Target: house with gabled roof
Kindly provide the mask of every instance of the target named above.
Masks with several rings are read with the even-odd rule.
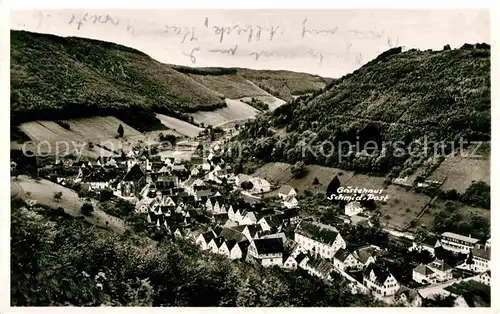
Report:
[[[242,233],[247,239],[251,241],[251,240],[259,238],[259,235],[262,231],[262,227],[258,224],[254,224],[256,225],[239,225],[232,228],[232,229]]]
[[[227,240],[234,240],[237,242],[247,241],[249,239],[243,233],[237,230],[230,228],[222,228],[221,232],[219,234],[220,237],[222,237]]]
[[[283,240],[280,238],[273,238],[269,239],[257,239],[253,240],[248,248],[248,254],[258,261],[261,265],[265,267],[275,265],[281,266],[283,262],[283,255],[284,251],[283,244]]]
[[[398,290],[400,289],[400,285],[398,281],[391,273],[388,269],[381,267],[375,263],[370,263],[363,272],[363,285],[369,289],[374,297],[379,298],[383,298],[389,296],[395,295]]]
[[[212,239],[214,239],[216,236],[215,232],[211,231],[209,231],[199,235],[195,242],[197,246],[199,246],[201,250],[206,250],[209,248],[208,245]]]
[[[294,256],[287,252],[284,252],[283,257],[283,262],[284,260],[282,267],[288,270],[296,270],[298,266],[298,264]]]
[[[330,262],[320,257],[315,257],[317,258],[310,258],[308,262],[306,263],[305,268],[311,275],[316,276],[322,279],[329,280],[331,280],[331,274],[334,270],[334,265]]]
[[[369,264],[375,262],[377,257],[380,253],[380,248],[374,245],[368,245],[361,247],[354,251],[353,254],[354,257],[363,264],[363,267],[365,267]]]
[[[294,237],[295,241],[302,245],[307,250],[313,254],[317,254],[325,258],[332,258],[337,251],[341,248],[345,249],[346,243],[336,228],[315,222],[307,221],[301,221],[295,230]]]
[[[354,202],[347,203],[344,209],[345,213],[345,215],[350,217],[358,214],[362,212],[363,212],[363,207],[359,201],[354,201]]]
[[[420,252],[424,250],[428,251],[431,255],[431,256],[435,256],[435,250],[436,248],[441,246],[440,242],[438,239],[434,239],[429,237],[427,237],[420,243],[413,241],[412,246],[407,250],[412,251],[416,251]]]
[[[290,196],[286,196],[282,201],[282,204],[284,207],[289,209],[296,208],[298,205],[299,204],[298,201],[295,196],[289,195]]]
[[[436,283],[436,275],[434,271],[429,267],[428,266],[423,264],[420,264],[412,270],[412,279],[416,282],[423,284],[427,284]]]
[[[478,282],[482,283],[482,284],[490,286],[491,284],[491,272],[489,269],[478,276]]]
[[[246,253],[244,254],[244,250],[248,247],[249,243],[249,242],[245,240],[245,241],[238,242],[235,240],[226,240],[221,246],[219,249],[219,254],[223,255],[233,260],[236,259],[242,259],[243,257]]]
[[[453,276],[452,272],[453,268],[447,264],[447,263],[440,259],[436,258],[434,261],[426,265],[435,273],[437,281],[441,281],[441,282],[445,281],[450,280],[454,277]]]
[[[473,263],[471,266],[471,270],[475,272],[480,272],[478,273],[484,272],[490,269],[491,251],[492,250],[488,247],[475,245],[477,246],[472,249],[471,255],[472,253],[472,259]]]
[[[296,190],[291,186],[287,185],[283,185],[279,188],[278,193],[278,197],[282,199],[283,200],[288,197],[291,196],[291,197],[295,197],[297,194]]]
[[[298,254],[307,252],[300,244],[292,239],[287,239],[284,243],[285,251],[287,252],[295,258]]]
[[[221,246],[224,242],[225,241],[224,238],[218,237],[212,239],[211,240],[207,245],[208,250],[213,253],[216,254],[218,254]]]
[[[248,212],[247,212],[243,218],[243,219],[240,220],[240,224],[243,225],[252,225],[257,224],[261,217],[258,212],[250,211]]]
[[[281,217],[281,215],[277,214],[278,215],[274,215],[263,217],[257,222],[257,223],[261,225],[262,230],[267,232],[272,230],[275,232],[280,232],[282,228],[283,224],[283,220]]]
[[[344,271],[347,269],[362,269],[364,265],[364,264],[359,261],[352,253],[342,248],[340,248],[335,254],[333,259],[334,265],[337,269]]]

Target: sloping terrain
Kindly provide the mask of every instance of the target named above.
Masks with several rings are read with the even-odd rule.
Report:
[[[194,113],[190,114],[198,124],[202,123],[206,126],[210,125],[213,126],[220,126],[226,123],[234,121],[241,121],[241,125],[246,120],[254,118],[259,112],[258,110],[247,104],[239,100],[227,99],[226,100],[227,107],[219,109],[212,111],[201,111]]]
[[[283,162],[294,163],[299,161],[367,173],[404,177],[412,174],[423,162],[431,157],[434,148],[449,148],[460,141],[489,141],[491,115],[490,48],[488,44],[465,45],[460,49],[436,51],[421,51],[414,49],[404,52],[399,48],[390,49],[352,73],[333,81],[321,92],[315,92],[308,96],[303,96],[277,108],[272,115],[265,115],[250,122],[235,140],[248,146],[247,157],[257,156],[267,162]],[[368,154],[363,153],[369,142],[377,144]],[[349,145],[356,148],[355,153],[346,158]],[[308,148],[303,151],[301,143],[307,143]]]
[[[233,99],[245,97],[250,96],[266,96],[271,95],[255,85],[255,84],[239,75],[235,74],[225,75],[199,75],[189,74],[189,76],[201,84],[223,95],[227,98]]]
[[[203,129],[184,121],[168,116],[160,114],[155,115],[161,122],[166,127],[171,130],[185,136],[192,137],[196,137]]]
[[[112,155],[114,151],[118,151],[123,148],[126,149],[128,143],[134,143],[138,141],[147,141],[146,137],[123,122],[114,117],[108,116],[106,117],[99,117],[75,119],[60,121],[66,124],[69,129],[63,127],[56,122],[41,120],[22,123],[19,128],[34,142],[27,148],[36,151],[40,154],[45,154],[66,153],[69,151],[75,154],[79,154],[80,149],[86,155],[96,156],[103,155]],[[117,139],[117,131],[120,123],[124,129],[124,139]],[[89,147],[88,142],[92,143],[93,147]]]
[[[281,70],[282,71],[242,69],[238,68],[238,74],[247,79],[253,82],[260,88],[277,97],[286,101],[290,101],[293,99],[292,95],[301,95],[314,92],[320,90],[332,81],[332,79],[305,73],[299,73]]]
[[[220,107],[224,105],[222,95],[206,87],[187,76],[137,50],[111,43],[87,39],[71,37],[67,38],[44,34],[38,34],[21,31],[11,31],[11,108],[14,121],[34,120],[33,116],[53,116],[57,118],[89,116],[100,110],[138,108],[166,113],[178,113]]]

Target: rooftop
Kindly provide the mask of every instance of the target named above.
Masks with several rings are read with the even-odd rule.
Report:
[[[268,254],[279,253],[283,253],[283,240],[280,238],[269,238],[267,239],[258,239],[254,240],[254,243],[257,250],[258,254]]]
[[[303,221],[296,227],[295,233],[302,235],[317,241],[323,243],[331,245],[335,240],[337,238],[338,232],[334,227],[329,226],[317,223],[315,222]]]
[[[443,234],[442,232],[442,237],[454,238],[455,239],[474,244],[480,240],[469,236],[466,236],[450,232],[444,232]]]

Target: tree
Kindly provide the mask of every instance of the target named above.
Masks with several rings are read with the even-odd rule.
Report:
[[[94,210],[93,205],[90,203],[84,203],[81,208],[81,213],[86,216],[91,216]]]
[[[302,178],[306,175],[308,171],[306,167],[305,168],[305,163],[302,161],[300,161],[296,163],[291,167],[291,172],[295,179],[296,178]]]
[[[111,190],[105,189],[100,192],[100,201],[103,202],[109,201],[113,196],[113,192]]]
[[[316,176],[313,181],[313,185],[318,185],[319,184],[319,180]]]
[[[253,183],[249,181],[245,181],[241,183],[241,188],[245,189],[243,190],[248,190],[252,189],[254,185],[253,184]]]
[[[118,135],[123,138],[124,133],[124,129],[122,125],[123,124],[120,124],[117,131]]]
[[[62,198],[63,193],[61,192],[54,192],[54,193],[53,197],[54,201],[59,202]]]

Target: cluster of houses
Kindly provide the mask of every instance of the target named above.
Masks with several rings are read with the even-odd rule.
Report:
[[[187,159],[167,155],[151,160],[137,151],[133,150],[119,158],[102,157],[94,161],[71,162],[59,159],[53,167],[57,182],[61,184],[78,183],[85,185],[92,191],[111,190],[115,196],[134,203],[136,214],[145,216],[148,223],[167,230],[176,237],[191,241],[208,254],[218,254],[233,260],[242,260],[264,267],[277,266],[286,271],[303,270],[326,281],[334,280],[339,275],[346,278],[353,293],[370,293],[377,298],[411,306],[421,306],[424,299],[418,289],[411,289],[401,284],[391,271],[377,261],[382,249],[371,244],[348,250],[346,241],[336,227],[301,218],[297,192],[292,186],[283,185],[276,189],[265,179],[242,174],[235,175],[222,158],[210,154],[207,158],[192,156]],[[428,251],[433,257],[438,246],[449,251],[469,255],[468,260],[452,269],[445,261],[435,258],[431,263],[419,265],[412,270],[412,280],[426,287],[446,283],[454,284],[454,270],[459,269],[475,273],[475,280],[484,285],[490,285],[490,241],[483,243],[471,237],[445,232],[436,240],[413,243],[409,250]],[[346,204],[340,223],[370,223],[362,205],[357,201]],[[269,194],[277,196],[277,200],[281,205],[278,209],[267,211],[254,206]],[[220,186],[229,187],[229,195],[222,195]]]

